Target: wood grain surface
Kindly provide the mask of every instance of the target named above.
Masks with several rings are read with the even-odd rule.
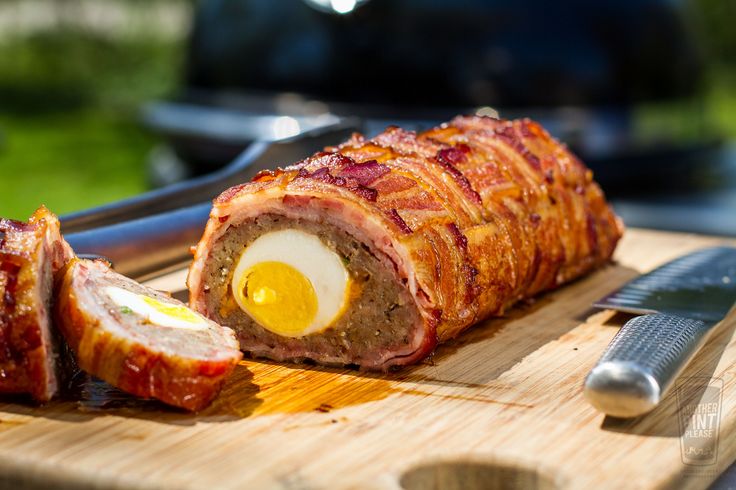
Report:
[[[736,322],[733,311],[683,375],[689,378],[719,378],[723,382],[717,462],[707,467],[683,464],[678,402],[674,393],[649,415],[630,421],[607,418],[593,410],[582,398],[581,383],[614,334],[629,316],[589,308],[591,302],[637,275],[679,255],[704,246],[729,242],[716,238],[629,229],[617,253],[616,263],[572,284],[511,310],[506,317],[486,321],[438,350],[426,363],[388,375],[246,360],[239,366],[218,400],[209,409],[193,416],[150,401],[135,400],[93,380],[79,378],[70,397],[38,408],[20,398],[5,398],[0,405],[0,485],[16,488],[237,488],[329,489],[333,488],[420,489],[427,488],[704,488],[736,458],[736,346],[732,340]],[[182,291],[184,274],[178,272],[150,282],[157,288]]]

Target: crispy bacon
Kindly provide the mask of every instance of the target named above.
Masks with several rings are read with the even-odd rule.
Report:
[[[246,206],[251,212],[240,212],[241,219],[258,211],[276,213],[302,213],[305,219],[320,220],[326,217],[368,237],[371,245],[389,257],[404,282],[408,285],[424,318],[421,338],[412,342],[415,352],[381,356],[387,360],[379,368],[412,363],[428,355],[437,343],[456,336],[476,321],[501,312],[515,302],[570,280],[608,261],[624,229],[621,222],[611,210],[588,169],[561,144],[552,138],[540,125],[528,119],[509,121],[485,117],[458,117],[448,123],[419,134],[393,127],[371,139],[359,135],[286,169],[267,183],[258,181],[229,190],[216,200],[213,216],[234,215]],[[224,232],[223,225],[211,218],[197,251],[189,278],[192,306],[204,301],[204,285],[201,275],[209,248]],[[301,207],[293,207],[298,197]]]
[[[372,184],[379,178],[390,172],[390,168],[384,165],[380,165],[376,160],[370,160],[365,162],[349,164],[340,169],[338,174],[339,176],[355,180],[359,184],[363,186],[369,186]]]
[[[36,401],[46,402],[55,394],[59,384],[59,377],[65,373],[56,365],[65,361],[58,348],[57,339],[49,324],[49,309],[53,280],[52,275],[63,267],[72,254],[68,244],[60,236],[58,219],[45,208],[41,206],[27,223],[0,219],[0,229],[2,236],[0,243],[0,393],[29,393]]]
[[[278,169],[274,170],[265,169],[258,172],[253,178],[253,182],[269,182],[273,180],[283,173],[283,170]]]
[[[465,152],[462,151],[456,148],[446,148],[441,150],[437,153],[436,160],[455,178],[466,193],[476,202],[480,205],[481,201],[480,196],[473,188],[467,177],[455,167],[455,163],[460,163],[465,160]]]
[[[472,304],[478,293],[478,287],[476,283],[476,278],[479,272],[476,268],[468,264],[464,264],[462,268],[464,280],[465,282],[466,292],[464,300],[466,304]]]
[[[467,252],[468,242],[467,237],[463,234],[455,223],[448,223],[448,228],[454,238],[455,243],[462,251]]]
[[[214,204],[222,203],[226,203],[231,199],[236,196],[243,190],[249,187],[249,183],[243,183],[245,184],[240,184],[229,188],[222,193],[214,200]]]
[[[362,185],[358,185],[358,186],[351,188],[351,191],[369,201],[374,202],[376,201],[378,196],[378,192],[376,189],[367,187]]]
[[[498,137],[524,157],[533,168],[540,171],[542,167],[539,158],[535,155],[526,147],[521,139],[517,135],[512,125],[505,125],[495,129],[495,132]],[[527,130],[522,130],[522,135],[531,136],[531,133]],[[523,124],[522,127],[526,127]]]
[[[396,224],[400,230],[404,233],[409,234],[413,231],[400,215],[396,209],[392,208],[386,213],[390,220]]]
[[[366,162],[361,164],[354,164],[351,159],[345,166],[337,169],[337,175],[333,175],[328,167],[321,167],[311,172],[304,167],[299,168],[297,175],[300,178],[317,180],[334,186],[346,188],[357,195],[369,201],[376,202],[379,193],[376,189],[367,186],[389,171],[387,167],[378,165],[375,161]]]

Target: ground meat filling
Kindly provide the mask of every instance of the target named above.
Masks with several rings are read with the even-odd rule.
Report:
[[[368,247],[344,231],[330,224],[290,218],[273,214],[264,214],[229,228],[214,245],[204,271],[207,287],[207,310],[212,319],[235,330],[243,350],[254,356],[279,360],[304,361],[310,359],[326,364],[343,365],[380,363],[390,353],[406,353],[414,337],[415,330],[422,326],[419,312],[408,289],[398,277],[394,269],[376,257]],[[261,327],[247,314],[239,308],[232,295],[231,282],[234,268],[244,248],[264,233],[284,229],[297,229],[315,235],[340,256],[357,288],[357,294],[353,294],[346,312],[327,330],[302,337],[294,338],[280,336]]]

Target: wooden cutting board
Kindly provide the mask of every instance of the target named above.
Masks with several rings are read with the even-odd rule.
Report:
[[[41,408],[5,398],[0,406],[0,483],[15,487],[192,488],[274,488],[297,489],[365,488],[385,489],[531,487],[554,488],[704,488],[736,458],[736,346],[732,340],[736,324],[736,315],[730,315],[684,375],[689,379],[716,377],[722,385],[716,463],[704,466],[685,465],[683,457],[682,433],[677,396],[669,396],[655,412],[634,421],[614,420],[595,412],[581,397],[582,380],[627,316],[589,308],[591,302],[638,274],[692,249],[725,242],[716,238],[629,229],[617,253],[617,263],[510,312],[507,317],[488,321],[439,349],[429,362],[393,374],[378,375],[346,370],[284,365],[244,360],[213,406],[197,416],[121,396],[97,381],[78,384],[80,401],[58,401]],[[152,282],[159,288],[182,291],[184,274],[178,272]]]

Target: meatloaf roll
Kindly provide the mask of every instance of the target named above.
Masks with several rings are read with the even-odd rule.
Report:
[[[60,359],[63,349],[56,334],[50,324],[54,272],[58,271],[72,255],[71,249],[61,237],[57,217],[41,206],[27,223],[4,219],[0,219],[0,393],[27,393],[40,402],[47,402],[57,393],[64,364]]]
[[[211,319],[236,329],[242,350],[255,356],[294,361],[312,360],[326,365],[354,365],[373,370],[414,363],[431,353],[438,343],[454,337],[481,319],[500,314],[513,303],[569,281],[608,261],[624,228],[607,203],[590,170],[538,124],[527,119],[511,121],[482,117],[460,117],[420,134],[392,127],[370,140],[356,134],[347,142],[283,169],[263,172],[250,182],[228,189],[216,199],[204,234],[198,245],[188,278],[191,306]]]
[[[80,368],[127,392],[138,396],[156,398],[168,404],[190,410],[199,410],[207,406],[217,395],[225,378],[230,374],[242,356],[233,332],[199,315],[177,300],[116,273],[105,262],[74,259],[70,264],[61,281],[55,310],[57,324],[76,356]]]

